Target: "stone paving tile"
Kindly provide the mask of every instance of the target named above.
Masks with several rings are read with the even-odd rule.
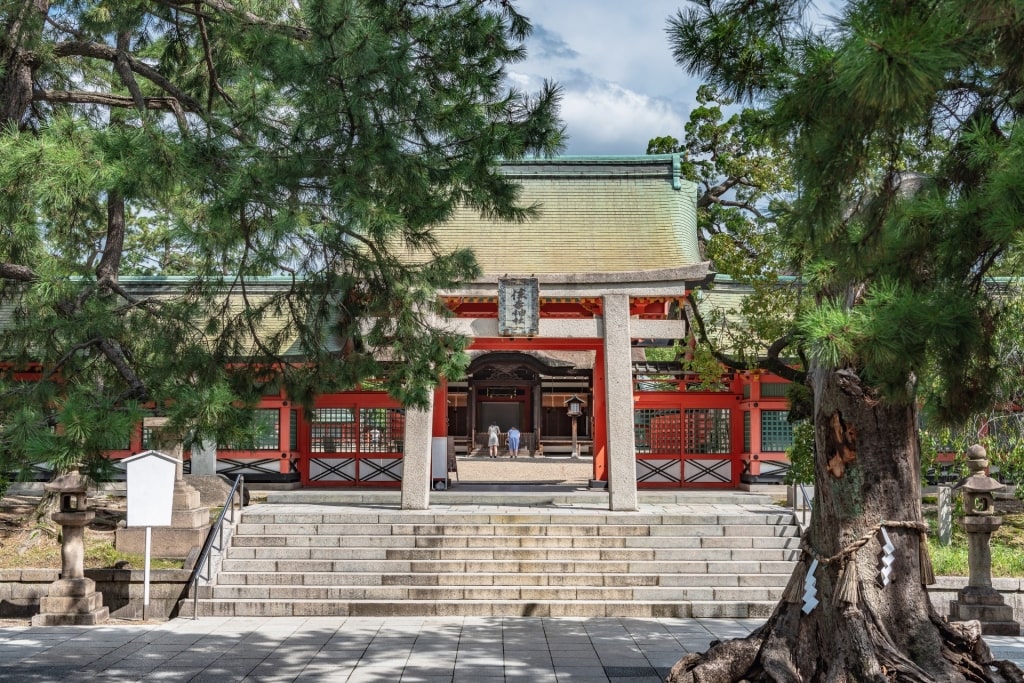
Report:
[[[557,683],[557,677],[553,670],[544,672],[532,671],[524,672],[520,673],[515,670],[505,669],[505,683]]]
[[[0,628],[0,680],[22,683],[93,680],[100,682],[157,681],[241,681],[275,683],[396,683],[486,683],[490,681],[506,683],[645,683],[662,680],[670,667],[687,651],[703,651],[712,640],[743,636],[763,622],[749,619],[471,618],[213,618],[97,628]],[[1024,638],[987,637],[995,655],[1024,663]]]
[[[357,669],[352,672],[347,679],[347,683],[392,683],[400,678],[402,673],[401,670],[391,670],[373,669],[361,670]]]
[[[160,669],[149,673],[139,678],[138,680],[145,683],[149,683],[158,681],[171,682],[189,681],[202,673],[203,669],[193,668],[169,668],[163,667]]]
[[[608,679],[603,667],[595,666],[559,666],[555,668],[557,683],[607,683]]]

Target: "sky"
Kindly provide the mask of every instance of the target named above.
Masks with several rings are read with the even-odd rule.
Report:
[[[508,67],[510,81],[520,88],[535,92],[545,78],[559,83],[564,91],[561,114],[569,137],[565,155],[644,155],[649,139],[668,134],[682,139],[683,128],[692,107],[699,82],[674,63],[665,30],[668,19],[687,3],[681,0],[517,0],[515,7],[532,21],[534,32],[527,42],[528,60]]]

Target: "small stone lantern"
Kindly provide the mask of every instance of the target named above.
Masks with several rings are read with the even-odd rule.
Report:
[[[1004,490],[1006,486],[984,473],[989,464],[986,451],[982,446],[975,444],[969,448],[967,454],[968,458],[967,465],[972,474],[960,485],[963,490],[966,523],[968,518],[983,516],[994,516],[994,492]],[[1001,524],[1001,516],[992,530],[997,529]]]
[[[572,420],[572,426],[571,430],[572,438],[572,458],[579,458],[580,456],[578,441],[578,429],[577,420],[582,414],[583,401],[576,395],[574,395],[565,402],[567,414]]]
[[[90,479],[79,473],[77,467],[73,467],[69,472],[44,485],[46,491],[58,495],[60,508],[50,516],[61,528],[62,543],[61,548],[62,567],[60,579],[51,584],[46,597],[40,598],[40,613],[32,618],[33,626],[76,625],[91,625],[106,622],[109,617],[109,609],[102,604],[102,594],[96,592],[94,580],[84,577],[84,559],[85,555],[84,528],[95,518],[95,512],[88,509],[86,492]]]
[[[1013,609],[1004,603],[1002,595],[992,587],[990,537],[1002,524],[1002,517],[995,515],[994,493],[1006,487],[985,473],[989,463],[985,449],[977,443],[968,449],[968,467],[972,474],[958,486],[963,489],[965,516],[960,520],[968,538],[969,581],[966,587],[958,591],[958,599],[950,602],[950,619],[958,621],[977,620],[981,622],[983,635],[1020,635],[1020,625],[1013,620]]]

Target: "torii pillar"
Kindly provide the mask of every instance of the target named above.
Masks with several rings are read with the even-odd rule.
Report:
[[[606,400],[606,429],[608,449],[608,471],[609,509],[613,511],[638,511],[633,414],[633,384],[631,358],[630,311],[628,294],[608,294],[603,297],[603,325]]]
[[[405,430],[401,490],[401,510],[429,510],[429,498],[431,479],[431,466],[434,392],[430,391],[427,409],[407,409],[405,416]]]

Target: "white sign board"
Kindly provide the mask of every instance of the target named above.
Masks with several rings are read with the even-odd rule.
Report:
[[[536,336],[539,332],[539,282],[537,278],[501,278],[498,282],[498,316],[499,336]]]
[[[127,472],[127,527],[170,526],[172,517],[173,499],[176,468],[180,461],[163,453],[150,450],[127,458],[123,461]]]
[[[447,437],[432,437],[432,452],[431,467],[432,479],[437,480],[446,480],[448,475],[447,462]]]

